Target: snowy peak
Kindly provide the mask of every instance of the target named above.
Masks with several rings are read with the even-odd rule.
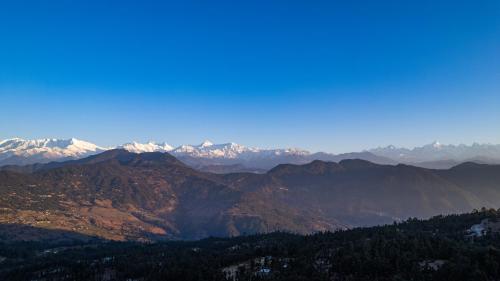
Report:
[[[48,151],[52,149],[55,150],[66,151],[71,152],[76,154],[81,153],[85,153],[91,151],[106,150],[92,143],[80,140],[74,138],[68,139],[44,139],[26,140],[19,138],[14,138],[12,139],[8,139],[0,142],[0,153],[7,152],[23,152],[30,151],[34,152],[40,150]]]
[[[245,153],[249,153],[258,151],[258,149],[250,148],[237,144],[233,143],[215,144],[209,141],[204,141],[202,144],[194,146],[192,145],[182,145],[172,151],[173,155],[188,156],[198,158],[225,158],[232,159],[237,158]]]
[[[448,145],[436,141],[429,144],[411,149],[407,148],[399,148],[391,145],[386,147],[379,148],[368,150],[375,155],[386,157],[402,163],[413,163],[449,160],[460,162],[468,161],[480,158],[500,159],[500,145],[474,143],[471,145],[467,145],[463,144],[455,145],[450,144]]]
[[[199,147],[203,148],[208,147],[210,147],[214,145],[214,143],[210,142],[212,141],[206,140],[204,142],[199,145]]]
[[[442,145],[438,142],[440,141],[435,141],[429,145],[432,146],[434,148],[438,149],[442,147]]]
[[[23,158],[28,159],[27,162],[32,162],[27,158],[35,159],[39,162],[46,162],[61,159],[74,159],[83,157],[98,153],[106,150],[106,149],[89,142],[84,141],[73,138],[69,139],[44,139],[26,140],[19,138],[14,138],[0,141],[0,160],[4,160],[10,158]]]
[[[135,142],[123,144],[122,146],[119,146],[119,148],[122,148],[130,152],[136,153],[151,152],[167,152],[172,151],[173,147],[166,143],[156,143],[151,141],[145,144],[140,143],[133,141]]]
[[[134,142],[122,145],[118,148],[123,148],[131,152],[139,153],[144,152],[168,152],[175,156],[199,158],[218,159],[245,159],[263,157],[265,158],[292,155],[307,155],[311,154],[307,151],[295,148],[283,149],[263,149],[244,146],[233,142],[220,144],[215,144],[210,141],[206,140],[198,145],[181,145],[175,148],[165,143],[159,144],[152,142],[144,144]]]

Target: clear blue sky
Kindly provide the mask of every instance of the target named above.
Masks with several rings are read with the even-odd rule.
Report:
[[[415,146],[437,140],[443,143],[500,142],[500,1],[416,1],[171,1],[12,1],[0,1],[0,139],[17,136],[27,138],[56,137],[76,137],[104,145],[118,144],[129,141],[166,141],[172,144],[198,143],[207,138],[217,142],[232,141],[248,145],[266,147],[291,146],[333,152],[353,151],[383,145]]]

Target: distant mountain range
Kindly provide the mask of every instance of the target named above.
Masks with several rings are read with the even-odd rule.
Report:
[[[370,153],[391,159],[399,163],[403,163],[432,168],[448,168],[463,162],[472,162],[490,164],[500,164],[500,145],[488,144],[481,144],[475,143],[471,145],[444,145],[434,141],[433,143],[412,149],[404,148],[400,148],[390,145],[390,146],[368,150]]]
[[[421,167],[439,169],[447,169],[464,162],[473,162],[485,164],[500,164],[500,145],[485,144],[459,145],[443,145],[437,142],[412,149],[390,146],[358,152],[345,153],[337,155],[323,152],[313,153],[302,149],[294,148],[264,149],[249,147],[234,143],[215,144],[207,140],[198,145],[183,145],[176,147],[172,146],[167,143],[141,143],[133,142],[114,147],[105,148],[91,143],[73,138],[68,140],[54,139],[26,140],[17,138],[0,141],[0,166],[9,165],[23,165],[37,163],[47,163],[53,161],[62,161],[78,159],[114,148],[122,148],[134,153],[151,152],[168,152],[190,166],[200,170],[219,173],[236,172],[263,172],[280,164],[303,164],[318,160],[337,162],[346,159],[360,159],[379,164],[394,164],[403,163]]]
[[[76,160],[26,166],[4,166],[0,171],[0,224],[29,226],[35,229],[52,229],[118,240],[193,239],[210,236],[227,236],[283,230],[304,233],[386,223],[411,217],[428,217],[432,215],[463,212],[482,207],[500,207],[500,165],[465,163],[448,170],[434,170],[405,165],[381,165],[362,160],[343,160],[337,163],[317,160],[303,165],[281,164],[262,174],[246,173],[217,174],[198,171],[188,166],[168,153],[152,152],[136,154],[120,148]],[[22,233],[0,235],[37,237],[37,234]]]
[[[305,150],[295,148],[277,149],[263,149],[243,146],[235,143],[214,144],[208,140],[198,145],[182,145],[175,148],[167,143],[160,143],[150,142],[145,144],[134,142],[121,145],[116,147],[135,153],[152,152],[168,152],[187,164],[200,170],[222,173],[231,172],[263,172],[279,164],[289,163],[294,164],[304,164],[314,160],[337,161],[347,159],[358,158],[382,164],[392,164],[397,163],[389,159],[368,152],[350,153],[336,155],[327,153],[311,153]],[[11,165],[22,165],[38,163],[47,163],[53,161],[61,161],[78,159],[114,148],[104,148],[88,142],[76,139],[61,140],[56,139],[25,140],[17,138],[0,141],[0,166]]]

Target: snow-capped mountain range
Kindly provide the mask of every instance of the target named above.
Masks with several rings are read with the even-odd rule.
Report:
[[[314,153],[299,148],[275,149],[265,149],[249,147],[234,143],[215,144],[209,141],[205,141],[198,145],[182,145],[175,147],[166,143],[159,143],[153,142],[143,143],[133,142],[113,147],[102,147],[89,142],[76,139],[48,139],[26,140],[17,138],[0,141],[0,166],[9,165],[20,165],[77,159],[102,152],[109,149],[120,148],[136,153],[149,152],[168,152],[187,164],[199,168],[217,165],[240,165],[250,170],[259,169],[265,170],[284,163],[301,164],[314,160],[333,161],[356,158],[362,159],[381,164],[392,164],[403,163],[432,168],[448,168],[461,162],[472,161],[483,163],[500,163],[500,145],[487,144],[457,145],[443,145],[437,142],[411,149],[392,146],[381,147],[364,151],[337,155],[322,152]]]
[[[434,142],[420,147],[416,147],[412,149],[404,148],[399,148],[392,145],[385,147],[368,150],[370,152],[377,155],[389,158],[401,163],[417,163],[437,161],[450,161],[461,162],[470,161],[490,163],[490,162],[497,163],[500,159],[500,145],[490,144],[484,144],[474,143],[470,145],[461,144],[457,145],[445,145],[436,141]]]
[[[160,143],[150,142],[143,144],[144,143],[139,143],[134,141],[134,142],[123,144],[123,145],[119,147],[129,151],[130,152],[136,153],[151,152],[168,152],[174,149],[173,147],[166,143]]]
[[[167,143],[161,143],[149,142],[145,144],[134,142],[125,144],[117,147],[125,149],[131,152],[139,153],[144,152],[168,152],[176,156],[186,156],[198,158],[202,158],[241,159],[249,159],[249,158],[266,156],[270,157],[274,156],[291,155],[309,155],[310,152],[303,150],[294,148],[284,149],[264,149],[248,147],[234,143],[215,144],[208,140],[205,140],[204,142],[198,145],[182,145],[175,148]]]
[[[153,142],[143,143],[133,142],[114,147],[101,147],[91,143],[73,138],[65,140],[63,139],[48,139],[26,140],[19,138],[14,138],[0,141],[0,165],[20,165],[36,163],[44,163],[54,161],[60,161],[81,158],[115,148],[122,148],[134,153],[151,152],[168,152],[180,158],[195,158],[229,160],[247,160],[259,158],[268,158],[290,156],[302,156],[311,154],[304,150],[292,148],[288,149],[263,149],[248,147],[234,143],[214,144],[208,140],[198,145],[182,145],[175,148],[167,143],[157,143]]]
[[[105,151],[107,148],[100,147],[92,143],[73,138],[64,140],[62,139],[46,139],[26,140],[19,138],[14,138],[0,141],[0,165],[12,165],[10,164],[20,165],[36,163],[43,163],[53,161],[59,161],[82,158],[91,155]]]

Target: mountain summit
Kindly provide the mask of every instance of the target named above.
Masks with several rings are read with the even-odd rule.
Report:
[[[139,143],[135,141],[131,143],[127,143],[120,146],[117,148],[122,148],[131,152],[137,153],[148,152],[167,152],[173,150],[173,147],[171,146],[167,143],[156,143],[152,141],[149,142],[145,144]]]
[[[19,138],[13,138],[1,141],[0,142],[0,165],[19,164],[42,163],[59,160],[60,161],[80,158],[108,150],[92,143],[73,138],[69,139],[44,139],[26,140]]]

